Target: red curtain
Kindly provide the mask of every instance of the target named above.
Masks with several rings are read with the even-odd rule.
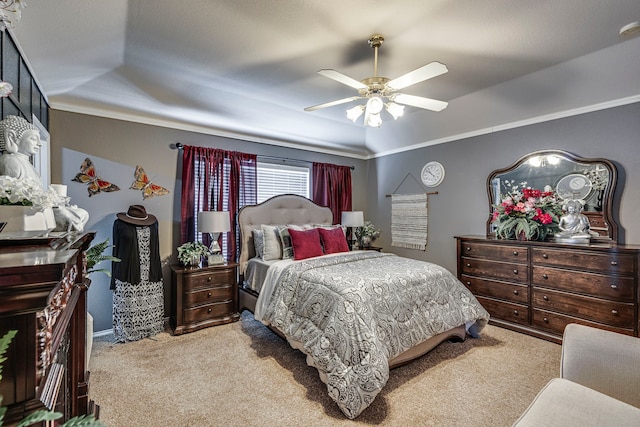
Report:
[[[339,224],[341,220],[341,215],[343,211],[352,211],[352,192],[351,169],[349,166],[341,166],[332,164],[320,163],[313,163],[313,181],[312,200],[316,203],[323,206],[327,206],[333,211],[333,224]]]
[[[182,174],[181,229],[181,243],[197,240],[196,219],[198,211],[230,211],[231,230],[223,247],[227,259],[236,260],[239,254],[240,235],[237,220],[237,213],[244,205],[257,204],[257,162],[256,155],[210,148],[190,146],[185,145],[183,149]],[[209,244],[209,235],[203,235],[203,243]]]

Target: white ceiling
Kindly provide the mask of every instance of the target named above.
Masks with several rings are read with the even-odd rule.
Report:
[[[422,131],[419,123],[453,122],[438,134],[440,138],[468,131],[470,121],[480,128],[485,125],[475,117],[454,116],[470,95],[624,42],[618,35],[619,27],[640,19],[640,1],[632,0],[318,0],[31,0],[13,31],[53,108],[223,135],[241,135],[251,140],[362,157],[400,149],[431,138]],[[407,106],[405,116],[394,122],[388,115],[380,129],[365,128],[360,121],[355,124],[347,120],[344,113],[349,104],[307,113],[302,108],[357,94],[355,90],[315,73],[321,68],[332,68],[359,80],[373,75],[373,52],[366,40],[374,33],[384,34],[385,42],[380,51],[379,74],[393,78],[436,60],[448,65],[448,73],[402,90],[406,93],[449,101],[451,106],[440,114]],[[535,95],[536,87],[515,95],[522,104]],[[545,87],[546,94],[563,88]]]

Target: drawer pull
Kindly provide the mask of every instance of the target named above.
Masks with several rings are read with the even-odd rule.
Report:
[[[212,312],[212,308],[208,308],[207,312],[210,313]]]
[[[519,291],[517,290],[513,290],[513,294],[515,295],[519,295]]]
[[[469,281],[467,281],[466,284],[467,286],[471,286],[471,282]]]
[[[472,250],[471,247],[466,247],[467,252],[468,251],[471,251]]]
[[[212,281],[212,277],[210,276],[207,277],[207,282],[211,282]]]
[[[543,300],[548,301],[549,301],[549,297],[545,295],[543,296]]]
[[[513,313],[515,316],[518,316],[519,314],[518,310],[514,310]]]
[[[513,251],[513,255],[516,256],[518,255],[518,251]]]
[[[518,274],[518,270],[516,268],[515,270],[514,268],[513,273],[517,275]]]
[[[544,279],[548,279],[548,275],[547,274],[543,274],[542,276]]]
[[[611,310],[611,313],[614,315],[618,315],[618,311],[616,310]]]
[[[545,323],[549,323],[549,319],[546,317],[544,317],[543,320]]]
[[[541,256],[545,259],[548,259],[548,255],[545,253]]]
[[[212,296],[212,293],[210,292],[208,292],[207,296],[210,297]]]
[[[617,266],[618,264],[618,262],[616,261],[611,261],[610,265],[611,264],[613,266]]]
[[[466,264],[467,267],[471,267],[471,264],[469,263]]]
[[[613,289],[617,289],[618,287],[618,285],[614,283],[615,284],[611,284],[611,288]]]

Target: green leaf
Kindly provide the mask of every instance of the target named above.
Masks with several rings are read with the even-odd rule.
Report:
[[[95,419],[93,415],[86,415],[77,417],[71,419],[62,425],[64,427],[106,427],[103,423]]]
[[[43,410],[39,410],[30,414],[19,423],[15,427],[23,427],[30,426],[36,423],[39,423],[44,421],[48,421],[60,419],[64,414]]]

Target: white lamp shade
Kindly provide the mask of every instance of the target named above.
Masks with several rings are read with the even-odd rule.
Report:
[[[359,227],[364,225],[363,211],[343,211],[341,219],[341,224],[348,227]]]
[[[198,213],[198,232],[217,233],[230,231],[230,225],[229,212],[223,211],[203,211]]]

